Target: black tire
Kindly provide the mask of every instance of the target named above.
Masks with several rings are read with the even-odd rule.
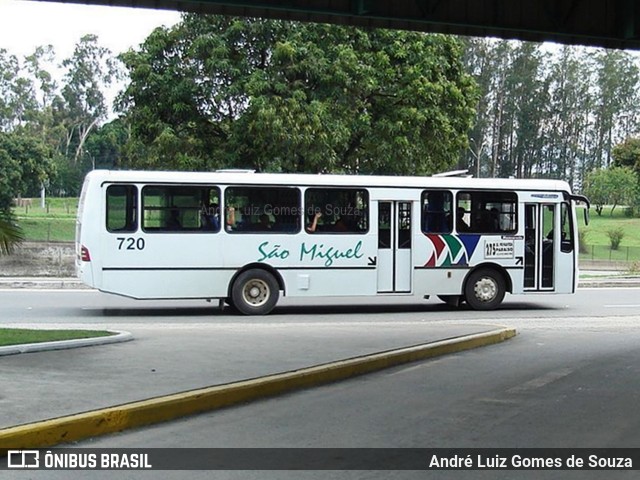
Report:
[[[232,287],[231,296],[232,303],[238,311],[246,315],[267,315],[275,306],[279,297],[279,287],[278,283],[270,273],[261,269],[253,269],[244,272],[239,275],[234,282]]]
[[[465,298],[470,307],[475,310],[491,310],[497,308],[501,303],[505,294],[505,281],[503,275],[492,268],[484,268],[475,271],[469,276],[465,285]]]

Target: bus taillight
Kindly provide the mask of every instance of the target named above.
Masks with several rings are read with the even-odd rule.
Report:
[[[82,261],[86,262],[90,262],[91,260],[90,252],[89,251],[87,247],[83,246],[81,246],[80,256]]]

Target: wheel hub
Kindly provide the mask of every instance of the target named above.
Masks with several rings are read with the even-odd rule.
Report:
[[[487,278],[482,278],[475,284],[474,289],[475,295],[477,299],[484,302],[488,302],[492,300],[496,297],[498,289],[496,284],[493,279]]]
[[[266,282],[260,279],[255,279],[247,282],[243,291],[244,300],[249,304],[253,306],[259,306],[265,303],[269,297],[270,292],[269,287]]]

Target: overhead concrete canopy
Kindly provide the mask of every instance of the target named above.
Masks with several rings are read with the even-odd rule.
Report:
[[[373,0],[128,0],[58,0],[64,3],[76,3],[166,9],[194,12],[283,19],[371,27],[378,27],[475,36],[487,36],[536,41],[546,41],[623,49],[640,49],[640,1],[636,0]]]

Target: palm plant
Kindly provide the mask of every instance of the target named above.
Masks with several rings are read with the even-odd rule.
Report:
[[[24,240],[24,234],[22,230],[14,221],[11,215],[0,212],[0,255],[11,254],[15,246]]]

